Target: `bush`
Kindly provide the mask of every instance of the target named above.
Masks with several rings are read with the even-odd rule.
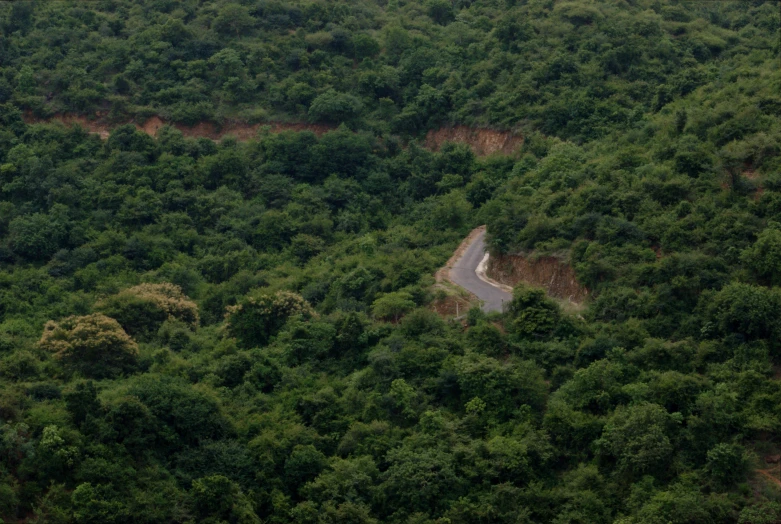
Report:
[[[90,377],[99,378],[113,377],[132,368],[136,362],[138,353],[137,345],[124,330],[120,324],[114,319],[99,313],[85,316],[70,316],[58,322],[50,321],[46,323],[43,334],[39,342],[41,348],[54,353],[54,357],[71,370]]]

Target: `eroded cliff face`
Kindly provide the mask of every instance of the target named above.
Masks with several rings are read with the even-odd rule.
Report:
[[[426,135],[425,146],[433,150],[437,150],[446,142],[463,143],[469,145],[477,156],[484,156],[498,153],[508,155],[514,153],[523,142],[523,136],[509,132],[482,128],[472,128],[465,126],[455,126],[430,130]]]
[[[550,296],[576,304],[582,303],[588,296],[588,290],[577,281],[574,270],[570,265],[553,256],[535,258],[519,255],[492,255],[489,260],[489,264],[487,273],[489,277],[503,284],[514,287],[519,284],[525,284],[544,288]]]

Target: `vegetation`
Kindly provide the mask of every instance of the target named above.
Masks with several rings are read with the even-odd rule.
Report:
[[[778,10],[774,2],[576,2],[540,0],[337,2],[106,0],[97,2],[8,2],[0,5],[0,514],[4,522],[421,523],[605,523],[773,522],[781,520],[781,494],[763,457],[779,455],[781,334],[781,190]],[[591,297],[579,314],[569,313],[541,290],[519,286],[506,312],[487,315],[473,308],[462,322],[432,312],[434,274],[470,230],[483,223],[493,252],[556,255],[569,261]],[[157,115],[185,125],[230,119],[329,123],[329,133],[262,131],[254,141],[191,139],[167,125],[154,138],[119,124],[105,141],[77,127],[25,123],[23,116],[97,112],[116,123]],[[416,144],[426,130],[449,123],[521,129],[526,137],[516,156],[476,158],[467,145],[447,144],[434,153]]]

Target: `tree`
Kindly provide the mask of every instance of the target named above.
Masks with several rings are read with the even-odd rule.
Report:
[[[542,370],[530,361],[522,361],[514,358],[502,361],[482,355],[471,353],[454,360],[454,370],[461,394],[461,399],[466,402],[478,396],[486,405],[486,416],[497,422],[505,421],[524,412],[530,408],[533,413],[539,413],[543,406],[547,395],[547,386],[543,379]]]
[[[372,312],[375,317],[380,319],[387,320],[391,319],[395,322],[399,321],[400,317],[415,308],[415,303],[411,294],[403,291],[398,291],[385,294],[373,302],[372,307]]]
[[[179,286],[169,283],[146,283],[126,289],[117,294],[98,303],[97,308],[105,314],[117,320],[127,333],[134,337],[145,340],[153,336],[166,320],[180,322],[192,329],[198,328],[199,320],[198,305],[187,297]]]
[[[441,511],[451,501],[457,499],[468,487],[466,479],[458,474],[455,455],[441,449],[427,449],[401,447],[388,451],[386,459],[390,465],[384,475],[380,491],[383,495],[384,508],[387,513],[399,516],[420,512],[424,513]]]
[[[355,58],[359,60],[376,56],[380,51],[380,44],[372,37],[364,33],[359,33],[352,38],[352,45]]]
[[[226,317],[226,329],[229,334],[234,337],[245,347],[253,347],[265,345],[271,337],[277,334],[291,316],[299,315],[304,319],[315,317],[315,313],[309,304],[301,296],[290,292],[280,291],[273,294],[265,293],[259,293],[245,297],[237,305],[228,307]]]
[[[764,282],[774,286],[781,285],[781,230],[774,227],[765,229],[759,234],[755,243],[750,247],[743,251],[741,258],[744,264],[752,270],[756,276]]]
[[[747,339],[775,339],[781,328],[779,313],[781,309],[781,293],[776,289],[769,289],[748,284],[733,283],[726,286],[716,293],[703,293],[700,302],[707,322],[702,331],[705,336],[738,336]]]
[[[260,524],[260,520],[253,510],[251,502],[241,490],[237,484],[226,477],[221,475],[214,475],[193,481],[191,492],[194,509],[199,517],[198,521],[211,524],[218,524],[224,522],[229,522],[239,524]]]
[[[231,34],[238,36],[254,26],[256,20],[251,15],[248,8],[242,5],[234,3],[228,3],[221,8],[218,15],[213,22],[213,28],[219,33],[224,35]]]
[[[322,472],[312,481],[304,485],[300,493],[308,499],[319,503],[330,502],[337,503],[348,502],[355,503],[370,502],[374,486],[379,475],[379,470],[371,457],[363,456],[347,459],[341,459],[337,458],[331,461],[330,467]]]
[[[291,239],[291,250],[294,256],[295,256],[303,263],[314,257],[324,250],[325,244],[321,238],[315,236],[304,234],[298,234]]]
[[[508,307],[507,314],[509,321],[507,329],[512,333],[525,337],[549,335],[556,328],[561,317],[560,311],[556,303],[547,298],[544,290],[517,286],[513,292],[513,298]]]
[[[438,25],[446,25],[454,19],[453,4],[448,0],[428,0],[426,3],[427,13]]]
[[[29,260],[40,261],[48,260],[62,245],[67,236],[67,225],[61,220],[47,214],[35,213],[35,214],[17,217],[10,222],[8,238],[11,249],[17,254]]]
[[[97,313],[85,316],[70,316],[58,322],[50,321],[45,324],[43,334],[38,344],[41,348],[54,353],[54,357],[60,361],[69,369],[89,377],[100,378],[112,377],[132,369],[137,360],[138,350],[137,344],[132,340],[117,321],[102,314]]]
[[[203,442],[223,439],[233,434],[232,426],[222,413],[219,405],[216,400],[207,394],[194,388],[184,380],[163,375],[144,374],[131,383],[126,392],[128,397],[133,397],[143,404],[144,408],[122,399],[116,405],[123,404],[116,413],[115,421],[120,422],[123,417],[139,416],[137,426],[149,428],[155,427],[157,432],[154,451],[163,456],[167,456],[186,447],[194,447]],[[144,436],[127,429],[124,434],[126,438],[132,438],[138,443]],[[153,425],[149,419],[150,413],[155,419]],[[108,412],[115,407],[109,406]]]
[[[73,391],[67,392],[63,395],[66,407],[74,422],[79,425],[85,422],[88,416],[96,417],[100,415],[101,405],[97,397],[97,389],[92,381],[78,383]]]
[[[671,415],[660,405],[649,403],[642,403],[624,407],[619,407],[610,418],[605,426],[601,437],[596,443],[599,455],[605,458],[612,457],[617,461],[616,467],[619,472],[636,477],[646,473],[662,475],[666,472],[675,449],[670,437],[679,420]]]
[[[353,121],[360,113],[362,109],[362,104],[360,100],[354,96],[349,94],[338,92],[333,89],[329,90],[318,96],[313,100],[309,108],[309,116],[311,121],[316,122],[325,122],[335,124]]]
[[[321,452],[317,450],[311,445],[297,445],[286,460],[284,466],[285,479],[293,489],[298,490],[307,482],[314,480],[327,466],[327,457]]]
[[[706,469],[710,478],[718,489],[723,490],[729,489],[737,483],[744,480],[750,464],[746,451],[743,447],[737,444],[721,443],[708,450],[707,456]]]
[[[506,352],[507,348],[506,337],[497,327],[490,323],[482,320],[476,323],[467,333],[466,340],[474,350],[492,357],[500,357]],[[473,310],[482,311],[477,308],[473,308],[469,310],[468,316]]]

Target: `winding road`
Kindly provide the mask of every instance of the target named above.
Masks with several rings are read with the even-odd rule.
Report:
[[[513,297],[510,293],[488,282],[480,273],[484,273],[484,267],[480,268],[482,262],[487,257],[485,243],[485,231],[482,231],[467,248],[464,253],[449,269],[450,280],[477,296],[482,302],[482,310],[486,312],[496,311],[501,312],[504,304],[509,302]]]

